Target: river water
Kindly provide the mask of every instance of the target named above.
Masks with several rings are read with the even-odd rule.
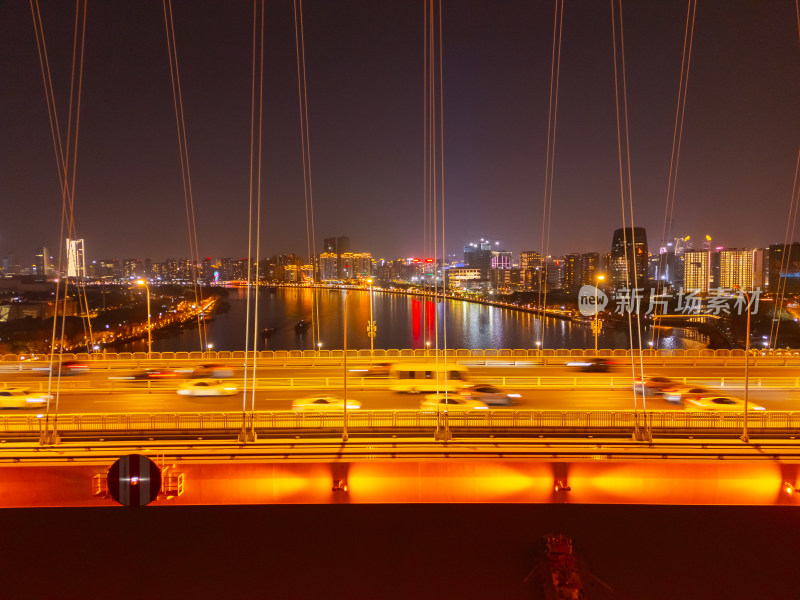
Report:
[[[536,340],[543,340],[542,348],[594,348],[594,337],[589,326],[555,318],[545,318],[543,338],[541,334],[542,323],[533,313],[456,300],[439,301],[437,310],[434,300],[411,295],[374,291],[372,295],[372,309],[377,328],[374,344],[375,349],[425,349],[428,339],[435,348],[434,332],[435,310],[439,312],[439,346],[448,348],[497,349],[536,348]],[[262,289],[258,295],[258,324],[255,328],[254,293],[251,298],[250,321],[250,346],[252,350],[253,331],[257,331],[258,349],[291,350],[314,349],[311,328],[304,334],[295,333],[295,325],[302,319],[311,321],[315,293],[320,307],[319,331],[323,349],[341,349],[343,345],[345,291],[286,287],[271,291]],[[207,325],[207,337],[214,350],[244,350],[247,315],[247,289],[232,289],[225,301],[231,306],[227,312],[218,313]],[[347,300],[347,349],[370,349],[367,329],[370,312],[370,291],[352,290]],[[196,351],[201,349],[197,327],[161,332],[153,338],[152,351]],[[627,332],[619,330],[602,331],[599,338],[599,348],[628,348]],[[116,351],[147,351],[146,341],[141,340],[118,347]],[[277,330],[266,340],[260,333],[267,327]]]

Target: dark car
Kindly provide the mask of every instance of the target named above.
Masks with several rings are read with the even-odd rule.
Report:
[[[170,378],[174,378],[177,376],[175,372],[171,370],[153,368],[155,369],[147,369],[134,372],[130,377],[123,377],[124,379],[143,380],[154,380]]]
[[[580,365],[580,370],[584,372],[608,372],[610,369],[613,363],[607,359],[603,358],[592,358]]]
[[[80,361],[65,361],[61,363],[61,375],[74,375],[81,374],[89,372],[89,366],[87,363]]]

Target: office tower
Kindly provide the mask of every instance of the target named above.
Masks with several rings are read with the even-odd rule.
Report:
[[[487,279],[490,268],[491,270],[492,256],[492,244],[490,240],[484,240],[483,238],[478,242],[469,244],[464,246],[464,263],[466,268],[473,269],[478,269],[481,275],[481,279]]]
[[[793,243],[785,246],[781,244],[774,244],[769,246],[768,269],[768,290],[771,295],[781,292],[788,293],[800,293],[800,243]]]
[[[645,228],[639,227],[623,228],[615,230],[613,237],[609,266],[611,283],[619,287],[634,287],[635,283],[639,287],[646,287],[648,280],[648,259],[649,255]]]

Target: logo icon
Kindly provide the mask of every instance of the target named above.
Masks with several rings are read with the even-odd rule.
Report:
[[[609,300],[607,295],[601,290],[591,285],[585,285],[580,288],[578,296],[578,305],[580,312],[583,316],[593,316],[600,311],[604,310],[607,305]]]

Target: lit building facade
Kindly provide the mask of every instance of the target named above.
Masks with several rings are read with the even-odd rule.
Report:
[[[739,288],[743,290],[750,290],[754,289],[753,280],[754,251],[749,249],[724,249],[719,252],[720,271],[719,276],[719,287],[727,289]]]
[[[693,251],[684,252],[684,288],[688,292],[708,293],[710,280],[710,253],[707,251]]]

